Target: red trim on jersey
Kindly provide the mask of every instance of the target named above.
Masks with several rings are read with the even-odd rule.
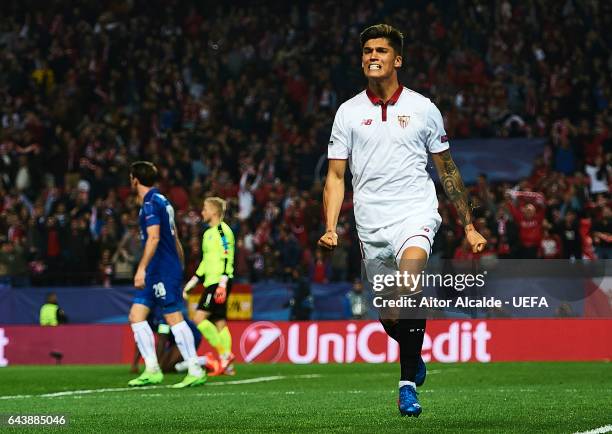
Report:
[[[389,99],[387,102],[383,102],[383,100],[374,94],[370,89],[366,89],[366,94],[370,100],[372,104],[381,106],[381,111],[382,121],[385,122],[387,121],[387,108],[388,104],[392,105],[396,104],[403,90],[403,86],[400,84],[398,88]]]
[[[382,99],[375,95],[371,89],[366,89],[366,94],[372,103],[372,104],[377,105],[390,104],[394,105],[398,100],[403,89],[403,86],[400,84],[396,91],[393,94],[385,104]]]

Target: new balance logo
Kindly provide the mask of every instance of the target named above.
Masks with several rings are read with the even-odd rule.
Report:
[[[361,125],[368,125],[368,126],[372,124],[372,119],[363,119]]]

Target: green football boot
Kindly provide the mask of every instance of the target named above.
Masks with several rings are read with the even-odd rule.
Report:
[[[195,376],[188,374],[182,381],[171,386],[173,388],[180,388],[191,387],[195,386],[202,385],[207,381],[207,373],[203,370],[201,376]]]
[[[155,372],[150,372],[144,371],[140,376],[136,378],[129,381],[128,384],[131,387],[138,387],[150,385],[160,384],[163,380],[163,374],[161,371]]]

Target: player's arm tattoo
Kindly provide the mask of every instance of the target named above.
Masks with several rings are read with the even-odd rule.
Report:
[[[464,227],[472,223],[471,207],[468,194],[466,190],[459,171],[450,154],[449,149],[439,153],[433,154],[433,160],[446,195],[456,208],[458,216]]]

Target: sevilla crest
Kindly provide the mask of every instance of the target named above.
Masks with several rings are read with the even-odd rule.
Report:
[[[398,121],[400,125],[402,128],[406,128],[410,120],[410,116],[403,115],[399,115],[398,117]]]

